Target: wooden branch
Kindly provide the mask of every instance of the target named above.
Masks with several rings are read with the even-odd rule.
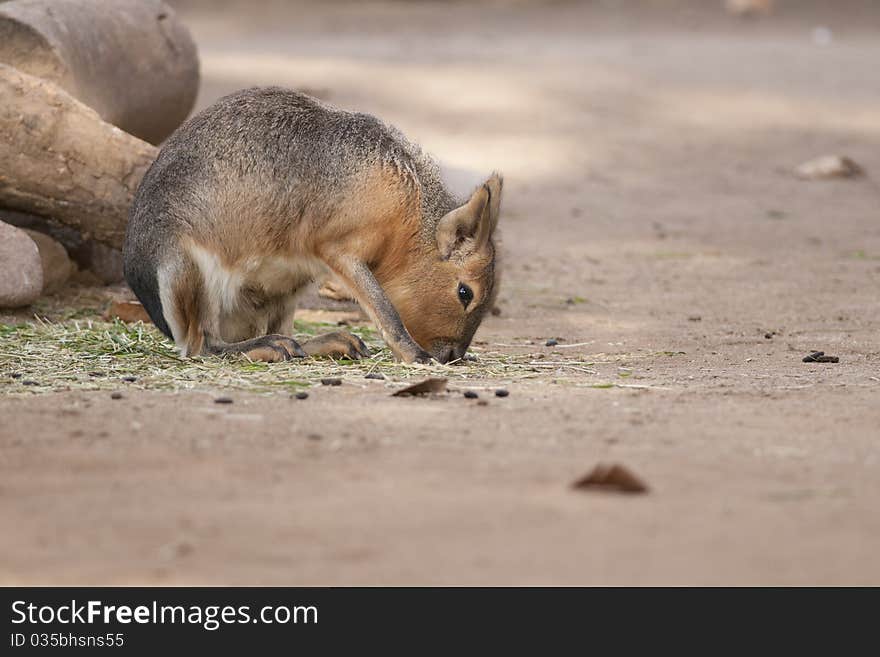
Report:
[[[122,246],[128,211],[139,182],[158,153],[155,147],[103,121],[96,112],[75,99],[53,83],[23,73],[0,63],[0,206],[33,214],[51,217],[78,230],[85,239],[93,239],[117,248]]]
[[[25,73],[51,81],[96,111],[106,121],[144,140],[158,144],[183,122],[193,107],[199,86],[199,66],[196,48],[188,31],[168,6],[158,0],[13,0],[0,3],[0,62],[12,66]]]

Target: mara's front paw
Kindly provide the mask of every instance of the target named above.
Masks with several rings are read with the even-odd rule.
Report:
[[[303,346],[305,353],[311,356],[321,356],[337,358],[350,358],[354,360],[369,357],[369,350],[360,338],[347,331],[338,331],[318,336],[305,342]]]

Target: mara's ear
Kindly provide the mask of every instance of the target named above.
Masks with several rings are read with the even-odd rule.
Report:
[[[497,226],[500,213],[501,200],[503,187],[503,180],[502,175],[496,172],[484,183],[483,188],[487,190],[489,197],[488,205],[481,220],[476,237],[477,244],[481,248],[489,241]]]
[[[500,175],[495,173],[485,183],[475,190],[468,201],[463,205],[451,211],[441,218],[436,227],[436,238],[439,251],[443,259],[449,258],[462,239],[473,238],[478,248],[484,246],[493,233],[498,221],[503,181]]]

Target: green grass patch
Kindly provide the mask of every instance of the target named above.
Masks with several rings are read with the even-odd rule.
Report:
[[[20,323],[0,324],[0,394],[26,394],[71,390],[117,390],[124,387],[158,390],[191,390],[236,389],[262,392],[297,391],[319,383],[321,378],[342,377],[355,382],[370,372],[380,372],[393,381],[441,375],[450,379],[494,379],[512,383],[541,376],[546,370],[536,368],[527,354],[516,355],[475,346],[471,352],[477,359],[449,365],[406,365],[396,361],[372,327],[342,327],[329,323],[295,322],[295,338],[304,340],[312,336],[345,328],[360,336],[371,350],[371,357],[363,360],[316,358],[296,359],[280,363],[251,362],[245,356],[181,358],[173,343],[151,325],[140,323],[127,324],[119,320],[108,321],[97,318],[94,310],[87,311],[91,319],[73,317],[78,312],[58,310],[52,313],[54,321],[42,318]],[[584,373],[571,370],[572,378],[582,378]]]

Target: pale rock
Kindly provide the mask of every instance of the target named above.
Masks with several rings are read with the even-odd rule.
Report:
[[[29,305],[40,296],[43,286],[43,274],[41,260],[37,245],[25,232],[0,221],[0,308],[15,308]]]
[[[857,177],[864,174],[863,168],[847,156],[827,155],[812,159],[802,164],[795,169],[795,174],[802,179],[815,180],[823,179]]]
[[[43,294],[51,294],[63,288],[75,270],[75,266],[70,259],[66,250],[62,245],[47,234],[37,231],[25,229],[26,233],[37,245],[42,264],[43,276]]]

